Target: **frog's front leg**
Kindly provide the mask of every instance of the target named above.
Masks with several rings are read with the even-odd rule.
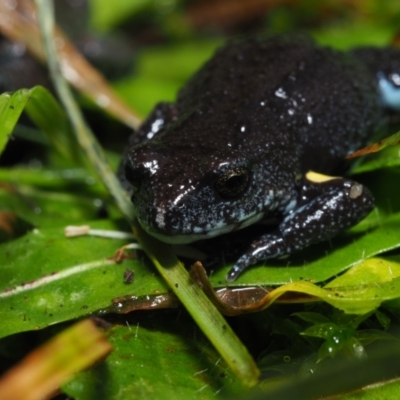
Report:
[[[300,190],[296,208],[286,215],[276,231],[265,235],[253,242],[247,252],[243,254],[229,272],[226,278],[228,282],[234,281],[244,269],[251,265],[264,260],[290,254],[311,244],[326,240],[334,236],[340,232],[353,226],[366,216],[373,209],[374,201],[372,195],[366,187],[354,181],[341,178],[332,178],[313,173],[308,173]]]

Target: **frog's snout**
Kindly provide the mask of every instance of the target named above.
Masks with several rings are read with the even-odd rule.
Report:
[[[165,148],[156,144],[144,143],[145,144],[136,146],[130,149],[125,166],[125,174],[126,178],[136,192],[138,191],[145,181],[151,179],[163,166],[165,158]]]

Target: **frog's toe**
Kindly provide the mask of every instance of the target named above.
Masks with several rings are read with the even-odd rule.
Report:
[[[265,260],[283,255],[291,252],[292,250],[281,236],[274,234],[268,234],[263,236],[258,240],[252,243],[250,247],[246,253],[242,255],[228,273],[226,277],[226,281],[231,282],[235,281],[242,272],[250,266]]]
[[[238,261],[230,270],[226,276],[226,281],[229,282],[234,282],[247,266],[250,265],[242,258],[238,260]]]

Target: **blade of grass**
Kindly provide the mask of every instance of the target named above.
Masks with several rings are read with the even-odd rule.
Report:
[[[254,360],[221,315],[205,295],[200,288],[192,283],[185,269],[172,253],[170,246],[161,243],[145,234],[137,223],[135,233],[139,232],[139,240],[154,263],[160,273],[164,278],[206,335],[239,378],[246,385],[251,386],[257,383],[259,372]],[[102,150],[84,120],[68,86],[61,73],[54,42],[52,34],[53,30],[54,18],[52,3],[45,0],[35,0],[38,10],[39,24],[44,42],[51,75],[57,91],[65,107],[82,147],[98,172],[103,182],[113,196],[121,211],[130,221],[134,220],[133,209],[126,194],[107,163]]]
[[[54,20],[53,3],[48,1],[38,0],[36,2],[38,10],[38,19],[43,39],[49,67],[52,80],[60,99],[64,106],[76,134],[79,143],[99,175],[100,178],[114,198],[118,206],[123,213],[129,220],[133,220],[134,216],[127,194],[122,190],[119,182],[108,163],[102,148],[97,141],[86,123],[67,83],[62,74],[55,43],[53,39],[54,25]]]
[[[91,320],[84,320],[67,329],[44,345],[31,353],[19,364],[4,375],[0,381],[0,396],[2,400],[37,400],[48,398],[64,382],[73,374],[86,368],[109,354],[112,348],[102,332],[97,328]]]
[[[233,371],[242,381],[246,386],[252,386],[256,384],[259,375],[259,371],[254,361],[248,352],[246,347],[242,344],[224,318],[211,302],[200,287],[192,281],[187,271],[171,251],[171,246],[160,242],[146,233],[137,221],[135,224],[135,236],[160,273],[201,329],[206,335]]]

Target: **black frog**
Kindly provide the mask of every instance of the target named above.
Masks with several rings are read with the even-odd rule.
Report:
[[[230,42],[221,48],[189,81],[179,92],[176,103],[159,103],[137,133],[131,136],[124,158],[125,174],[121,179],[131,194],[137,218],[147,232],[167,243],[187,243],[231,232],[263,220],[275,220],[275,229],[252,242],[227,275],[227,281],[234,281],[245,268],[260,261],[289,254],[317,242],[325,240],[356,224],[370,212],[374,205],[373,197],[366,187],[350,179],[328,176],[342,171],[345,166],[345,156],[368,143],[384,124],[390,108],[400,108],[400,51],[389,48],[358,48],[345,52],[319,46],[308,37],[276,36],[268,38],[255,38]]]

